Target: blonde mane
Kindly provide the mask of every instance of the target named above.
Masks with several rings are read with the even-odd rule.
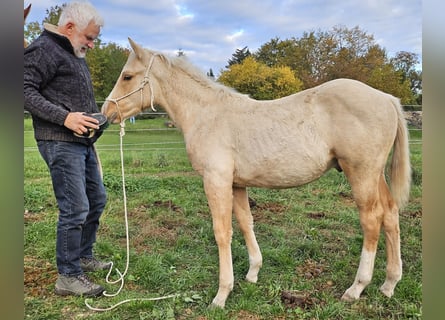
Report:
[[[182,56],[178,57],[173,57],[165,55],[161,53],[145,49],[151,54],[158,54],[161,58],[168,66],[170,68],[175,68],[179,70],[188,76],[192,80],[200,84],[204,88],[216,91],[221,95],[236,98],[250,98],[248,95],[237,92],[235,89],[228,87],[207,77],[204,73],[189,61],[187,57]]]

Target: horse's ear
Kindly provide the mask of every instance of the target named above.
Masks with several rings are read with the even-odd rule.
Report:
[[[128,38],[128,39],[133,50],[138,58],[138,59],[142,59],[143,55],[143,48],[136,43],[130,38]]]
[[[26,18],[29,13],[31,8],[31,4],[29,4],[27,8],[24,9],[24,18],[26,21]]]

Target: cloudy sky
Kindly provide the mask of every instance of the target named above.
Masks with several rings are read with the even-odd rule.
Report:
[[[317,31],[330,31],[335,25],[350,28],[357,26],[369,35],[373,35],[376,42],[387,51],[389,56],[394,56],[396,52],[405,51],[416,53],[422,60],[422,0],[241,0],[90,0],[105,18],[105,24],[100,37],[105,42],[113,42],[128,48],[128,36],[145,47],[175,56],[180,48],[192,62],[206,73],[211,67],[216,76],[223,69],[237,48],[241,49],[246,46],[253,52],[276,36],[283,40],[293,37],[300,38],[304,32]],[[56,5],[60,5],[68,1],[42,0],[25,0],[24,5],[32,4],[32,10],[26,22],[36,21],[40,23],[46,15],[46,10]]]

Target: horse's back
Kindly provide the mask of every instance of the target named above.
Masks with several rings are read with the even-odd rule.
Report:
[[[388,94],[374,88],[362,82],[355,80],[342,78],[327,82],[315,87],[296,94],[296,96],[301,95],[304,102],[308,104],[317,104],[329,113],[334,116],[354,115],[359,120],[367,121],[368,119],[362,117],[378,112],[379,114],[394,113],[393,103],[398,104],[398,100],[394,97]]]

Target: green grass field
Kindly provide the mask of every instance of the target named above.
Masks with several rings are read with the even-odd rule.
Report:
[[[420,319],[422,315],[422,269],[421,144],[411,144],[411,160],[413,167],[413,183],[409,205],[400,214],[402,256],[404,273],[392,299],[385,298],[378,290],[385,277],[385,248],[383,233],[379,244],[373,280],[357,302],[350,303],[340,302],[340,297],[353,281],[358,265],[362,241],[362,236],[357,211],[351,197],[349,186],[343,174],[332,170],[319,180],[299,188],[282,190],[250,189],[249,194],[257,203],[253,210],[257,239],[262,251],[264,262],[256,285],[244,281],[248,266],[247,251],[235,220],[232,250],[235,279],[235,287],[228,299],[224,310],[207,308],[218,289],[218,257],[211,219],[201,179],[192,169],[186,155],[182,136],[178,130],[166,130],[163,118],[136,121],[133,125],[127,121],[124,142],[124,159],[130,242],[130,263],[123,290],[117,297],[102,297],[90,300],[91,306],[106,308],[126,299],[159,297],[170,294],[178,294],[176,298],[157,301],[134,301],[105,312],[90,311],[82,297],[57,297],[53,292],[57,273],[55,265],[55,236],[57,217],[57,209],[47,169],[36,148],[30,120],[25,118],[24,151],[24,302],[26,319],[296,319]],[[104,171],[104,180],[108,193],[108,203],[103,216],[95,252],[99,257],[112,260],[120,272],[126,268],[126,237],[119,144],[119,126],[113,125],[108,128],[97,144]],[[96,281],[104,285],[109,293],[115,292],[119,286],[105,283],[106,271],[90,276]],[[411,139],[421,140],[421,131],[411,131]]]

